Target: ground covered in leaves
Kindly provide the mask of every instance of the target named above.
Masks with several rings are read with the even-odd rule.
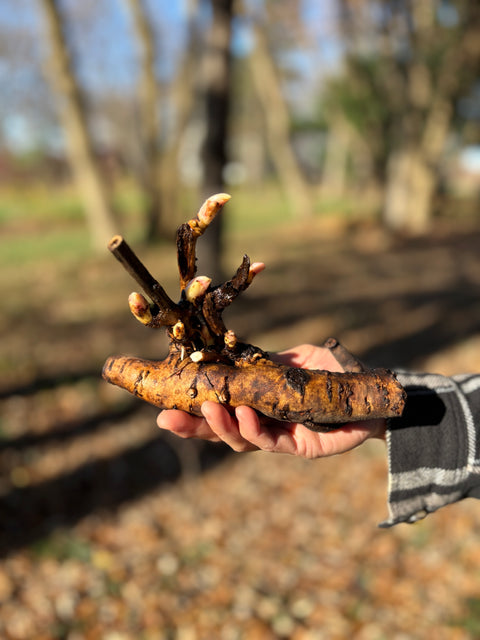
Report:
[[[156,410],[103,383],[98,375],[105,357],[115,352],[162,358],[166,344],[162,335],[139,326],[129,314],[125,300],[133,285],[109,255],[79,263],[69,261],[14,265],[0,274],[4,312],[0,320],[3,338],[0,348],[0,637],[6,639],[127,640],[276,640],[331,640],[468,639],[480,636],[480,506],[472,500],[450,506],[419,523],[385,530],[376,527],[386,516],[387,475],[384,445],[376,441],[344,456],[318,462],[262,453],[230,455],[223,447],[173,440],[155,429]],[[320,222],[270,231],[263,236],[244,233],[232,239],[225,266],[233,272],[245,251],[268,268],[227,313],[227,325],[264,349],[279,349],[303,342],[319,343],[333,334],[370,364],[450,373],[480,371],[480,232],[438,227],[432,238],[394,241],[377,229]],[[162,247],[141,252],[149,268],[175,298],[176,276],[173,248]]]

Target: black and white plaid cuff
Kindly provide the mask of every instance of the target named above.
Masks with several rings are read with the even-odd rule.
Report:
[[[381,527],[388,527],[401,522],[415,522],[441,507],[467,497],[480,497],[480,375],[463,375],[450,378],[431,374],[422,375],[403,372],[397,372],[398,378],[407,391],[407,402],[403,416],[389,421],[387,432],[387,440],[389,471],[389,483],[388,496],[389,518],[380,524]]]

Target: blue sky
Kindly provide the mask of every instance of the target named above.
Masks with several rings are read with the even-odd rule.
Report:
[[[62,145],[61,134],[54,117],[54,98],[44,75],[45,63],[48,58],[48,43],[45,37],[42,9],[39,0],[0,0],[0,135],[0,143],[19,150],[46,145],[55,150]],[[133,93],[137,90],[139,70],[135,37],[132,28],[129,6],[127,0],[60,0],[68,18],[70,45],[76,70],[88,95],[92,96],[113,93]],[[301,13],[306,41],[297,48],[292,48],[282,59],[296,74],[296,80],[286,87],[297,99],[293,103],[297,110],[308,116],[323,78],[337,68],[342,58],[341,40],[338,36],[336,18],[337,0],[301,0]],[[158,77],[167,82],[171,79],[186,41],[186,30],[189,0],[144,0],[159,46]],[[252,45],[252,39],[247,21],[240,18],[235,21],[233,48],[237,56],[247,55]],[[467,98],[462,102],[463,110],[478,113],[478,101]],[[245,0],[246,5],[256,10],[262,7],[263,0]],[[467,157],[468,163],[478,165],[478,152],[475,148]],[[442,18],[445,23],[454,23],[455,14],[447,12]]]
[[[42,105],[48,105],[51,99],[44,75],[44,60],[48,60],[48,44],[44,35],[44,21],[40,3],[36,0],[0,0],[0,81],[4,89],[0,95],[0,129],[3,135],[3,141],[20,149],[43,142],[47,136],[54,147],[58,142],[54,129],[48,130],[42,124]],[[127,2],[121,0],[63,0],[63,5],[69,17],[73,17],[69,23],[70,44],[77,72],[85,88],[92,93],[132,91],[136,88],[137,63],[134,37]],[[162,44],[162,62],[159,71],[161,76],[169,77],[173,70],[173,64],[184,43],[183,39],[187,0],[165,1],[148,0],[148,7],[154,27]]]
[[[29,140],[40,143],[42,137],[49,136],[55,145],[55,137],[41,122],[41,105],[51,101],[41,66],[34,61],[48,59],[48,44],[44,35],[44,26],[41,5],[37,0],[0,0],[0,40],[4,41],[3,51],[0,46],[0,81],[5,89],[0,96],[0,123],[4,139],[8,143],[24,146]],[[61,0],[69,20],[69,40],[77,73],[84,87],[93,95],[108,92],[136,91],[138,69],[135,38],[133,34],[128,3],[123,0]],[[304,0],[302,7],[306,30],[311,44],[309,50],[291,51],[287,62],[305,79],[315,79],[321,69],[327,69],[338,61],[340,54],[334,31],[334,0]],[[157,36],[160,53],[158,64],[159,78],[167,81],[171,78],[185,42],[188,0],[146,0],[152,26]],[[234,51],[238,56],[248,53],[251,42],[245,23],[238,19],[234,33]],[[261,6],[262,0],[249,0],[253,6]],[[304,101],[307,94],[304,87]]]

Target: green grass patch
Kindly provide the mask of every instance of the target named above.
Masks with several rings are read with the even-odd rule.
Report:
[[[26,265],[38,261],[68,258],[79,259],[92,254],[92,249],[82,204],[73,186],[61,186],[49,189],[45,184],[35,184],[22,189],[5,187],[0,190],[0,267]],[[126,181],[119,184],[115,191],[115,205],[120,215],[119,227],[124,228],[130,239],[137,240],[142,236],[143,222],[141,218],[144,205],[142,194],[133,184]]]
[[[35,222],[48,226],[53,223],[83,221],[84,217],[83,205],[74,186],[70,185],[51,187],[46,184],[32,184],[24,189],[9,187],[3,187],[0,191],[0,224],[15,224],[17,228],[24,223]],[[114,195],[114,206],[123,217],[143,211],[145,205],[145,201],[140,189],[132,182],[124,180],[116,185]]]
[[[225,214],[225,228],[228,233],[234,233],[254,230],[264,230],[268,228],[274,228],[292,221],[294,217],[288,202],[281,190],[274,183],[260,186],[227,190],[232,196],[232,200],[226,205]]]
[[[33,555],[38,558],[52,558],[59,561],[63,561],[72,559],[87,563],[91,558],[91,548],[88,542],[80,538],[73,535],[71,531],[63,530],[58,530],[49,536],[41,539],[30,546]]]
[[[297,210],[292,206],[281,187],[273,182],[253,187],[249,186],[231,190],[232,199],[227,206],[225,216],[226,231],[233,234],[246,231],[263,231],[276,228],[303,220],[301,211]],[[315,218],[343,218],[349,220],[363,216],[372,217],[373,213],[369,204],[360,203],[353,197],[346,196],[341,198],[317,198],[314,204]]]
[[[46,224],[61,221],[73,221],[80,220],[83,215],[82,207],[75,190],[71,187],[62,187],[50,188],[44,184],[28,186],[24,189],[4,188],[0,191],[0,223],[13,223],[17,224],[40,221]]]
[[[90,240],[86,229],[78,228],[51,230],[29,234],[24,234],[0,236],[0,268],[25,265],[40,261],[47,260],[69,258],[80,258],[91,254]]]
[[[51,188],[44,184],[34,184],[22,190],[4,186],[0,191],[0,267],[26,265],[47,260],[82,259],[92,253],[90,240],[81,202],[73,185]],[[263,233],[291,223],[301,219],[298,211],[294,211],[280,186],[273,181],[262,185],[237,187],[229,189],[232,199],[225,208],[223,221],[227,238],[244,233]],[[145,221],[144,217],[145,203],[144,195],[133,181],[125,180],[116,184],[114,198],[116,208],[120,215],[119,230],[125,234],[131,244],[143,241]],[[317,202],[317,215],[322,217],[348,215],[352,205],[347,200],[331,202]],[[197,189],[184,189],[182,197],[183,221],[194,215],[200,206]]]
[[[123,218],[139,218],[144,210],[146,205],[146,200],[144,195],[139,187],[133,181],[123,180],[116,185],[114,196],[114,206]]]
[[[464,605],[464,612],[459,618],[452,621],[452,626],[459,627],[471,634],[471,637],[478,638],[480,635],[480,598],[476,597],[470,597],[465,600]]]

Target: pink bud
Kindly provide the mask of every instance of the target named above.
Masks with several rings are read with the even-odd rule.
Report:
[[[143,324],[148,325],[152,321],[153,317],[150,308],[150,304],[142,294],[135,292],[133,292],[129,295],[128,302],[130,310],[137,320],[138,320]]]
[[[188,301],[195,303],[200,300],[204,296],[208,289],[211,283],[211,278],[204,276],[197,276],[190,281],[187,285],[185,289],[185,294]]]

